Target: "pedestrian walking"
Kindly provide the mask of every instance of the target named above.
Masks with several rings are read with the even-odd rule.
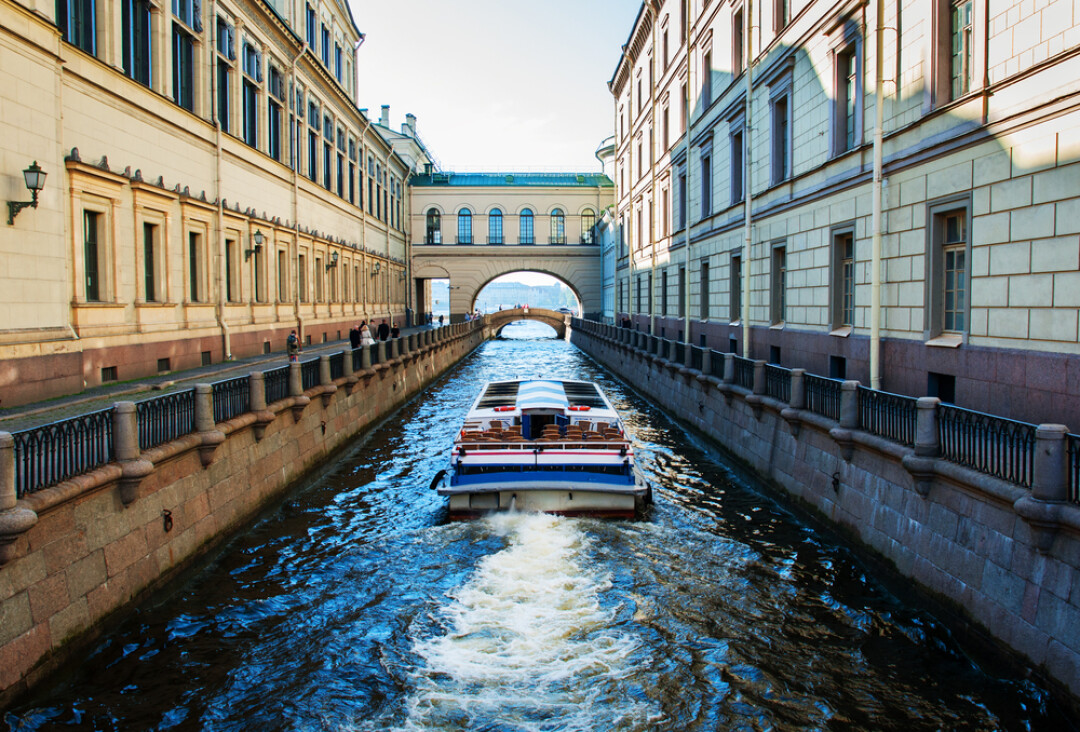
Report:
[[[349,338],[352,350],[359,347],[361,339],[360,330],[360,326],[358,325],[350,329],[349,334]]]
[[[298,361],[298,357],[301,350],[300,342],[295,330],[292,330],[287,339],[287,351],[290,363]]]
[[[360,344],[363,348],[369,346],[375,343],[367,323],[366,321],[361,324],[359,334],[360,332]]]
[[[378,339],[381,341],[385,341],[389,339],[390,335],[390,328],[388,324],[386,319],[384,318],[378,327]]]

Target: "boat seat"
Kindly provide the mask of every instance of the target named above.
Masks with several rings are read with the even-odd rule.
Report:
[[[610,423],[604,422],[597,422],[594,428],[596,432],[603,434],[609,429],[611,429]]]

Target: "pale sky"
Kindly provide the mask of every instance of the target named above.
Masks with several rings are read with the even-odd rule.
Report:
[[[359,107],[367,107],[370,119],[379,120],[381,105],[390,104],[390,129],[399,130],[406,113],[416,114],[419,136],[447,171],[550,171],[599,172],[601,167],[594,154],[600,143],[614,131],[613,100],[607,88],[641,3],[636,0],[350,0],[356,25],[367,38],[358,50]]]

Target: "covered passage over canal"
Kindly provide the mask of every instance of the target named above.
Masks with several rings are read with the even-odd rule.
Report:
[[[879,582],[878,573],[832,537],[803,522],[724,464],[658,410],[563,341],[519,339],[490,340],[453,372],[354,446],[351,452],[261,520],[185,581],[142,606],[102,638],[90,655],[4,716],[7,729],[314,729],[341,730],[421,729],[704,730],[727,729],[1072,729],[1073,725],[1029,674],[957,638],[898,582]],[[485,381],[514,377],[597,380],[626,419],[640,464],[655,487],[656,504],[642,522],[607,522],[514,513],[461,524],[444,521],[444,502],[427,484],[445,463],[461,418]]]

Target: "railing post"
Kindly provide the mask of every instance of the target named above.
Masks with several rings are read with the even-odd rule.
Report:
[[[249,398],[250,408],[256,419],[252,429],[257,442],[263,438],[266,428],[274,420],[274,414],[267,409],[265,386],[265,377],[262,371],[254,371],[249,374]]]
[[[289,364],[288,385],[288,396],[298,397],[303,395],[303,384],[301,366],[299,362],[292,362]]]
[[[135,404],[129,400],[115,403],[112,412],[112,424],[115,459],[119,462],[138,459],[140,455],[136,409]]]
[[[791,393],[789,406],[793,409],[804,409],[806,404],[805,397],[805,383],[804,381],[805,369],[801,368],[793,368],[791,371]]]
[[[213,387],[209,384],[197,384],[194,389],[195,427],[201,441],[199,448],[200,459],[204,467],[209,466],[213,460],[213,456],[218,446],[224,442],[225,438],[224,433],[216,429],[213,411]]]
[[[371,352],[370,345],[365,346],[361,346],[361,370],[363,371],[370,370],[372,364],[371,359]]]
[[[1068,501],[1068,471],[1067,426],[1058,424],[1039,424],[1036,430],[1032,488],[1030,494],[1023,496],[1014,503],[1014,510],[1031,528],[1037,549],[1043,554],[1049,553],[1059,529],[1065,524]]]
[[[330,355],[322,354],[319,358],[319,385],[324,386],[331,385],[333,382],[331,375]]]
[[[940,454],[938,415],[937,409],[941,399],[935,397],[920,397],[916,404],[916,430],[914,452],[916,456],[937,458]]]
[[[17,557],[17,548],[15,543],[20,536],[37,523],[38,515],[30,509],[17,507],[17,496],[15,474],[14,437],[9,433],[0,431],[0,566]]]
[[[386,341],[381,341],[381,340],[377,343],[376,354],[376,364],[383,364],[387,361],[386,352]]]
[[[693,359],[693,346],[689,342],[685,342],[683,347],[684,351],[683,365],[688,369],[692,367]]]
[[[390,351],[389,358],[392,360],[398,358],[400,355],[400,338],[395,339],[391,339],[389,342],[390,346]]]
[[[702,357],[701,374],[705,376],[711,375],[711,367],[712,353],[711,349],[703,348],[702,351]]]
[[[731,353],[725,353],[724,358],[723,383],[729,385],[735,382],[735,355]]]
[[[765,394],[767,390],[766,379],[766,361],[762,359],[757,359],[754,363],[753,384],[752,393],[756,395],[761,395]]]
[[[840,418],[839,423],[840,427],[847,429],[857,429],[859,424],[858,403],[858,392],[859,382],[855,380],[845,380],[841,386],[841,397]]]

